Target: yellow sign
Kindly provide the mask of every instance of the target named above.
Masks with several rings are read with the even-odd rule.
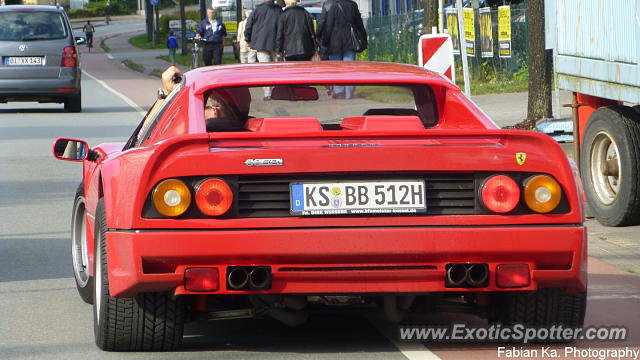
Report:
[[[228,33],[237,33],[238,23],[235,21],[224,21],[224,24]]]
[[[463,8],[463,15],[465,31],[466,54],[470,56],[475,56],[475,33],[474,10],[471,8]]]
[[[489,57],[493,57],[493,31],[491,15],[491,7],[479,8],[480,24],[480,33],[481,55],[484,58]]]
[[[516,152],[516,160],[519,166],[524,164],[526,160],[527,154],[522,152],[518,152],[517,154]]]
[[[460,55],[460,42],[458,20],[457,13],[455,8],[446,8],[445,11],[447,23],[447,33],[451,36],[453,51],[454,55]]]
[[[500,58],[511,58],[511,21],[510,6],[508,5],[498,7],[498,33],[499,55]]]

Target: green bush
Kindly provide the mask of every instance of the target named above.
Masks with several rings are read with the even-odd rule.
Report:
[[[107,0],[101,0],[87,3],[84,9],[72,9],[67,11],[70,18],[76,18],[99,17],[105,16],[105,9],[107,4]],[[112,15],[127,15],[136,11],[132,8],[123,3],[119,2],[112,1],[111,3]]]

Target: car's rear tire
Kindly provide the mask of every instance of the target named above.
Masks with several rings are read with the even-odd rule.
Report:
[[[80,183],[76,192],[72,215],[71,230],[71,252],[74,275],[78,292],[83,301],[89,304],[93,304],[93,285],[94,281],[89,272],[89,261],[87,235],[86,216],[86,210],[83,183]]]
[[[600,223],[607,226],[626,226],[640,223],[640,113],[630,107],[618,105],[599,108],[592,114],[586,127],[581,150],[580,159],[581,173],[587,198],[593,214]]]
[[[185,317],[185,305],[181,296],[173,300],[171,292],[142,293],[132,298],[116,298],[109,295],[109,282],[107,274],[106,223],[104,200],[100,199],[96,212],[95,259],[94,263],[96,276],[94,298],[94,334],[97,347],[107,351],[151,351],[172,350],[180,346],[182,341]]]
[[[586,292],[568,293],[559,288],[543,288],[533,292],[505,292],[496,294],[493,299],[491,313],[489,319],[490,323],[500,323],[507,326],[518,324],[534,327],[560,325],[564,327],[580,328],[583,326],[587,303]]]
[[[72,97],[65,100],[64,103],[64,110],[68,112],[81,112],[82,108],[81,93],[77,95]]]

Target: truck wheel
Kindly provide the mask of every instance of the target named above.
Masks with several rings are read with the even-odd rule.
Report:
[[[581,173],[587,198],[591,209],[597,220],[604,225],[611,226],[625,226],[640,223],[640,113],[627,106],[616,105],[599,108],[591,116],[586,127],[580,157]]]
[[[106,227],[106,218],[103,198],[98,203],[96,214],[95,268],[94,317],[94,335],[97,346],[103,350],[110,351],[152,351],[171,350],[180,346],[182,342],[185,314],[185,305],[181,296],[173,300],[171,292],[142,293],[132,298],[116,298],[109,295],[109,282],[107,274]]]
[[[87,236],[86,215],[85,200],[83,186],[81,182],[76,192],[72,215],[71,230],[71,250],[72,262],[75,280],[78,292],[83,301],[89,304],[93,304],[93,279],[89,274],[89,262]]]
[[[533,292],[507,292],[496,294],[492,306],[492,314],[489,321],[493,323],[501,323],[507,326],[518,324],[535,327],[544,326],[561,325],[565,327],[581,328],[583,326],[586,308],[586,292],[575,293],[571,294],[565,293],[563,289],[557,288],[543,288]]]
[[[81,112],[82,108],[81,97],[81,93],[79,93],[79,94],[64,101],[64,110],[68,112]]]

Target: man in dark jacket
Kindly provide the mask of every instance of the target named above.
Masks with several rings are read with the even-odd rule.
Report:
[[[247,20],[245,27],[245,40],[249,46],[257,52],[257,62],[272,62],[276,60],[276,39],[278,19],[282,12],[281,7],[274,3],[274,0],[264,0],[264,2],[256,7]],[[265,100],[270,100],[271,88],[265,86]]]
[[[203,55],[205,66],[222,64],[222,57],[224,46],[224,37],[227,36],[226,28],[223,22],[218,20],[215,11],[211,8],[207,8],[207,18],[202,21],[197,27],[195,39],[202,39],[204,43]]]
[[[316,44],[315,37],[315,33],[313,27],[313,20],[307,10],[297,4],[297,0],[286,0],[287,6],[279,18],[277,30],[276,43],[277,53],[283,53],[286,61],[309,61],[314,54]]]
[[[322,35],[322,47],[326,48],[329,55],[329,60],[354,61],[356,49],[354,47],[351,32],[352,27],[366,48],[366,42],[367,36],[357,4],[352,0],[335,0],[335,2],[330,8],[327,14]],[[352,86],[335,86],[333,94],[334,98],[345,98],[350,99],[355,88]]]

